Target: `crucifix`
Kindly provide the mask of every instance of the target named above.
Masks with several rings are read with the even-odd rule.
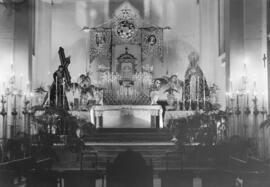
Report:
[[[267,62],[267,57],[265,53],[264,52],[263,59],[262,59],[264,63],[264,67],[265,69],[266,60]]]
[[[43,105],[47,105],[55,107],[61,107],[65,109],[68,109],[68,104],[67,99],[65,94],[65,90],[66,86],[70,86],[71,84],[71,78],[70,74],[68,70],[68,67],[70,63],[70,57],[66,57],[64,51],[65,50],[61,47],[59,47],[58,54],[59,54],[60,64],[59,69],[54,72],[53,76],[54,80],[47,93],[44,99]]]
[[[71,83],[71,78],[70,74],[68,70],[68,67],[70,63],[70,56],[66,57],[65,56],[64,49],[61,47],[59,47],[59,51],[58,52],[61,65],[63,67],[64,75],[65,79],[67,83],[67,85],[70,85]]]

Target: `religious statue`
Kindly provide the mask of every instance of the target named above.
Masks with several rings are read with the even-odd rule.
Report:
[[[184,95],[184,99],[186,103],[186,108],[195,109],[191,106],[195,106],[195,108],[202,108],[202,104],[204,104],[205,106],[206,98],[209,97],[209,89],[205,78],[201,69],[198,64],[199,59],[199,55],[195,52],[192,52],[188,57],[190,63],[188,68],[185,73],[185,78]]]
[[[175,96],[175,98],[179,101],[183,100],[182,99],[182,93],[183,83],[182,81],[178,79],[177,75],[172,75],[169,80],[169,83],[168,84],[170,88],[175,92],[173,92]]]
[[[59,107],[66,109],[70,108],[68,106],[68,104],[67,99],[65,93],[66,85],[67,83],[65,79],[64,70],[64,68],[61,64],[58,69],[54,72],[53,77],[54,81],[51,87],[50,94],[50,106],[54,106]]]
[[[154,82],[155,83],[151,86],[150,91],[151,105],[153,105],[157,104],[157,102],[159,98],[159,91],[161,87],[161,81],[159,79],[155,79]]]
[[[43,105],[47,103],[47,105],[55,107],[59,107],[67,110],[70,108],[69,107],[66,95],[66,89],[71,83],[71,77],[67,68],[70,63],[70,57],[65,57],[64,50],[62,47],[60,47],[58,52],[61,64],[55,72],[54,71],[53,78],[54,80],[50,88],[49,89],[48,93],[45,97]]]
[[[94,99],[93,89],[94,89],[93,85],[91,85],[91,80],[89,74],[84,75],[83,73],[82,75],[80,75],[78,82],[79,82],[80,92],[80,109],[85,111],[89,109],[90,105]]]

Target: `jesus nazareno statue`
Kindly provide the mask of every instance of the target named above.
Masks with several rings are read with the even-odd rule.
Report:
[[[64,109],[67,110],[69,109],[67,98],[65,93],[67,88],[71,85],[71,78],[70,74],[68,70],[68,66],[70,63],[70,55],[69,57],[65,57],[64,49],[60,46],[58,52],[61,65],[57,68],[59,69],[55,71],[53,75],[54,80],[51,86],[50,87],[48,92],[44,99],[43,105],[46,105],[52,107],[59,107]]]
[[[206,101],[206,98],[209,97],[210,93],[207,83],[202,70],[201,69],[198,64],[199,56],[196,52],[192,52],[188,57],[190,63],[188,69],[186,70],[185,77],[184,95],[185,107],[186,109],[190,109],[194,110],[198,108],[202,109]]]
[[[65,78],[64,72],[64,68],[61,64],[58,69],[58,70],[55,71],[53,75],[54,82],[53,83],[50,90],[50,106],[54,106],[66,109],[68,110],[69,108],[67,99],[65,93],[65,88],[67,84]]]

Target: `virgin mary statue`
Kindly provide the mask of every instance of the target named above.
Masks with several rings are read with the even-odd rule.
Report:
[[[207,97],[209,97],[210,92],[208,86],[207,87],[207,82],[205,78],[201,69],[198,64],[199,59],[199,55],[195,52],[191,52],[189,56],[188,57],[189,61],[189,65],[185,73],[185,77],[184,96],[185,102],[187,102],[191,104],[195,103],[199,103],[200,109],[202,105],[205,101]]]

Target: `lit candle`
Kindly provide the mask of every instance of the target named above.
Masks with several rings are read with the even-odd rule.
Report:
[[[48,86],[48,104],[50,107],[50,86]]]

